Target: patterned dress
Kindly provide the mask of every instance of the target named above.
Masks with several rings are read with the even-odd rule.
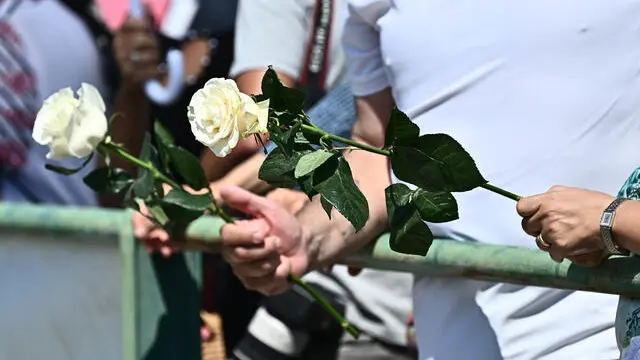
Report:
[[[621,296],[619,302],[615,325],[617,341],[618,345],[622,352],[621,360],[632,360],[640,359],[640,298],[630,298]],[[640,168],[638,168],[632,174],[625,183],[618,194],[618,198],[640,199]]]

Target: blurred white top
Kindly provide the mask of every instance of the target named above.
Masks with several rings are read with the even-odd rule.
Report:
[[[243,72],[251,70],[262,69],[269,65],[273,65],[275,69],[298,81],[304,63],[314,19],[315,0],[239,0],[236,23],[234,60],[230,72],[230,77],[236,77]],[[330,32],[330,43],[328,55],[328,72],[326,82],[326,87],[329,91],[340,82],[345,73],[345,58],[340,41],[343,27],[346,8],[346,0],[334,0],[332,25]]]
[[[523,195],[543,192],[555,184],[584,187],[615,194],[628,175],[640,163],[640,1],[636,0],[545,0],[529,1],[349,0],[351,13],[345,28],[344,45],[355,95],[368,95],[390,86],[398,106],[419,125],[422,133],[448,133],[458,140],[474,157],[483,175],[493,184]],[[612,359],[618,357],[613,327],[617,297],[605,295],[449,279],[421,279],[414,289],[414,307],[422,359]],[[461,220],[430,226],[435,235],[459,240],[534,247],[534,240],[521,230],[514,202],[482,189],[457,194]]]

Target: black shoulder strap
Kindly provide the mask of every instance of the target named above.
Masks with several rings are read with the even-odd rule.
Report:
[[[315,8],[312,29],[308,43],[306,54],[299,80],[299,87],[307,94],[305,107],[308,109],[325,95],[326,91],[325,85],[328,68],[328,55],[330,43],[331,27],[333,21],[334,5],[332,0],[317,0]]]

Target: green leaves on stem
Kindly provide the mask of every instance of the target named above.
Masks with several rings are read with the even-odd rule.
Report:
[[[305,94],[297,89],[284,86],[271,66],[270,65],[263,77],[261,85],[262,95],[256,96],[256,100],[259,101],[266,99],[270,99],[270,110],[277,112],[286,112],[297,115],[302,112],[305,100]]]
[[[297,186],[310,197],[320,194],[324,209],[329,216],[333,207],[350,221],[356,230],[360,230],[365,224],[369,214],[367,200],[354,182],[350,167],[344,158],[336,151],[329,151],[322,149],[313,151],[309,145],[299,144],[289,157],[280,147],[274,149],[267,157],[260,168],[259,177],[275,186],[293,188]]]
[[[424,221],[435,222],[448,222],[458,218],[457,203],[451,194],[444,192],[429,192],[423,189],[411,190],[407,185],[398,183],[390,186],[385,190],[387,211],[391,230],[390,245],[391,249],[397,252],[420,255],[426,255],[433,239],[433,235]]]
[[[268,126],[270,138],[277,146],[266,158],[259,171],[259,178],[277,187],[298,188],[305,192],[310,198],[319,194],[324,208],[329,216],[333,207],[352,223],[356,230],[360,230],[366,223],[369,211],[366,199],[354,182],[350,168],[339,151],[333,149],[333,143],[331,137],[323,137],[326,133],[312,124],[302,110],[305,99],[303,92],[284,86],[273,69],[269,68],[263,77],[262,86],[263,95],[257,95],[256,100],[270,99],[270,120]],[[303,127],[314,131],[303,131]]]
[[[154,127],[156,146],[152,143],[150,134],[146,134],[143,143],[140,156],[136,158],[119,145],[109,141],[99,145],[99,153],[104,156],[114,155],[119,156],[137,166],[139,170],[136,178],[120,168],[104,167],[95,170],[84,178],[84,183],[95,191],[104,194],[124,194],[124,205],[138,210],[140,202],[144,202],[153,218],[168,230],[181,230],[205,212],[214,209],[213,205],[214,200],[210,192],[198,195],[188,193],[173,178],[178,177],[186,184],[195,189],[208,188],[208,183],[198,158],[182,148],[176,146],[170,133],[157,122]]]
[[[433,235],[425,222],[435,223],[452,221],[458,218],[457,202],[450,192],[468,191],[487,183],[477,168],[473,159],[455,139],[445,134],[428,134],[420,136],[418,127],[401,111],[393,109],[385,137],[385,144],[391,151],[390,159],[393,172],[398,179],[417,186],[416,191],[403,184],[395,184],[386,189],[386,200],[391,232],[391,248],[399,252],[412,254],[425,255],[433,239]]]
[[[167,129],[157,120],[154,124],[154,129],[156,140],[159,150],[162,168],[168,174],[175,174],[186,184],[194,189],[199,190],[208,187],[208,183],[206,176],[198,158],[183,148],[179,147],[175,145],[173,137]]]
[[[133,177],[121,168],[102,167],[93,171],[83,179],[84,183],[90,188],[96,192],[102,194],[118,194],[127,189],[134,183]]]
[[[406,145],[393,146],[391,158],[391,163],[394,174],[400,179],[430,191],[462,192],[471,190],[488,182],[482,176],[477,168],[473,159],[462,147],[458,142],[448,135],[444,134],[427,134],[414,139]]]
[[[183,181],[187,185],[188,185],[194,189],[199,190],[208,187],[208,183],[203,169],[198,158],[186,150],[182,148],[174,146],[166,147],[166,150],[171,161],[172,166],[176,173]]]
[[[354,182],[350,168],[346,160],[342,156],[330,157],[330,158],[313,171],[312,182],[313,189],[322,196],[323,206],[328,215],[330,216],[330,210],[327,205],[329,204],[344,216],[354,227],[358,231],[364,227],[368,218],[369,214],[368,204],[366,199]]]
[[[317,151],[311,152],[304,155],[299,159],[296,165],[294,174],[295,178],[300,178],[309,174],[321,166],[326,162],[333,157],[338,153],[325,150],[319,150]]]

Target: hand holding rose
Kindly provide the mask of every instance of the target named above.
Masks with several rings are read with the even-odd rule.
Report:
[[[223,187],[220,195],[229,206],[254,217],[250,220],[244,220],[224,225],[221,230],[221,236],[223,240],[223,256],[232,265],[234,272],[247,288],[267,294],[273,294],[283,292],[293,285],[289,280],[291,275],[301,276],[309,269],[309,249],[302,235],[302,229],[294,216],[274,203],[264,198],[237,187]]]
[[[554,186],[547,192],[539,195],[523,198],[517,203],[517,211],[523,218],[522,225],[525,232],[530,235],[538,238],[536,242],[541,250],[548,252],[554,261],[559,262],[566,258],[579,265],[591,267],[598,266],[608,255],[600,233],[600,219],[603,212],[615,197],[599,192],[560,186]]]

